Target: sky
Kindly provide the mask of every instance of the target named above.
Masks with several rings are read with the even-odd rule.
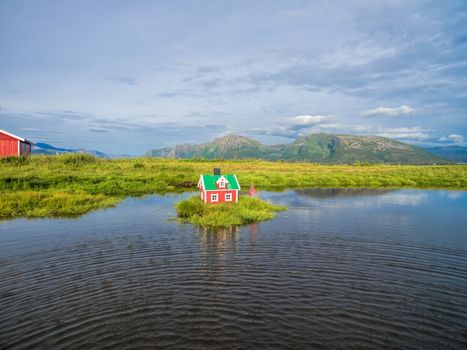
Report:
[[[72,0],[0,0],[0,128],[35,142],[44,142],[60,147],[94,149],[113,154],[143,154],[150,149],[185,143],[203,143],[228,134],[245,135],[268,144],[289,143],[298,137],[318,132],[364,135],[380,135],[416,145],[467,145],[467,2],[463,0],[428,1],[408,0],[323,1],[225,0],[116,1]]]

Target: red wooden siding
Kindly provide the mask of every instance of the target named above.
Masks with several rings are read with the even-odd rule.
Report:
[[[18,140],[2,133],[0,133],[0,157],[14,156],[18,156]]]
[[[237,191],[235,190],[223,190],[219,191],[207,191],[203,193],[206,195],[206,202],[208,203],[236,203],[237,201]],[[218,200],[217,202],[213,202],[211,199],[213,194],[218,195]],[[231,195],[231,199],[230,201],[226,201],[225,199],[226,194],[230,194]],[[204,195],[200,195],[202,200]]]

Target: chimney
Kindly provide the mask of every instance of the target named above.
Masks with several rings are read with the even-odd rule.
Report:
[[[219,168],[214,168],[214,175],[221,175],[221,169]]]

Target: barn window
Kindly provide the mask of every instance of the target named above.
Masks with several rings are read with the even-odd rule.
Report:
[[[228,193],[229,194],[225,194],[225,201],[231,201],[232,199],[232,194]]]
[[[225,188],[225,183],[223,180],[219,182],[219,188]]]
[[[211,194],[211,202],[218,202],[218,194]]]

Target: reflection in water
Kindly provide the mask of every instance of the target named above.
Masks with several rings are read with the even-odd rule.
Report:
[[[339,349],[380,348],[422,349],[433,348],[467,348],[467,307],[465,300],[467,277],[466,192],[401,190],[315,190],[309,191],[262,192],[262,198],[289,205],[289,210],[278,214],[276,220],[224,230],[205,230],[167,220],[174,213],[172,207],[183,196],[156,196],[127,200],[116,208],[96,212],[76,220],[17,220],[0,223],[0,348],[119,348],[123,349],[146,348],[196,349],[321,348]]]
[[[381,195],[397,191],[392,189],[376,189],[368,188],[370,189],[348,188],[338,188],[322,189],[319,188],[315,189],[308,189],[298,190],[294,191],[299,195],[307,196],[318,199],[323,198],[330,198],[346,196],[374,196]]]
[[[208,255],[214,254],[217,255],[220,253],[232,250],[235,250],[237,242],[239,230],[238,227],[232,227],[230,228],[219,229],[205,228],[199,228],[199,238],[201,250]]]

